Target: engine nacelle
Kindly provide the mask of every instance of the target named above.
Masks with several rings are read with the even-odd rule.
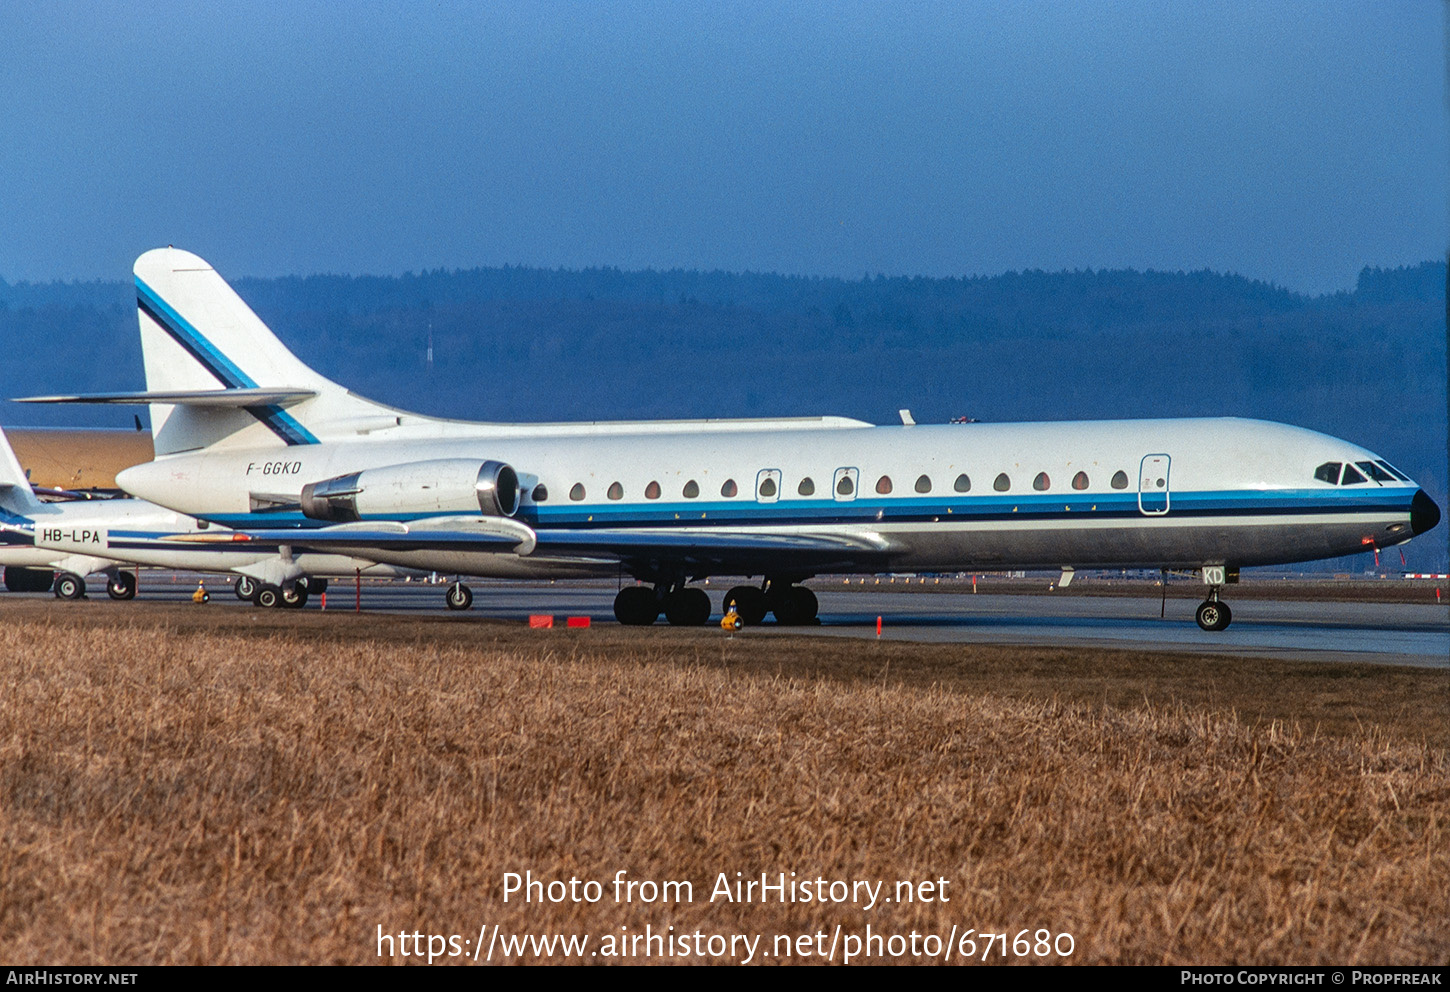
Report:
[[[418,514],[454,513],[512,517],[519,506],[519,477],[511,467],[501,462],[458,459],[440,459],[380,467],[308,484],[302,488],[300,504],[305,517],[332,522],[353,522],[370,516],[391,517]]]

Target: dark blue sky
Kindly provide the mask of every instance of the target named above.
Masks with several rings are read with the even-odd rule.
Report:
[[[1450,241],[1444,8],[1432,0],[1325,2],[658,3],[60,2],[0,6],[0,278],[126,278],[137,253],[167,242],[201,253],[227,275],[377,273],[501,264],[747,269],[813,274],[993,274],[1016,268],[1214,268],[1316,293],[1352,287],[1358,269],[1442,258]]]

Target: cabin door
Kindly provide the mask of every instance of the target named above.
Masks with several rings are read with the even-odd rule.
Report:
[[[1170,503],[1170,472],[1171,460],[1168,454],[1149,454],[1142,459],[1139,476],[1140,480],[1138,498],[1140,512],[1146,515],[1163,515],[1169,513]]]

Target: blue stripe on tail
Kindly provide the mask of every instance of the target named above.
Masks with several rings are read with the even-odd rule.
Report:
[[[259,384],[246,374],[137,276],[136,283],[138,308],[147,314],[190,355],[227,388],[258,388]],[[319,440],[292,416],[276,405],[243,408],[290,445],[316,444]]]

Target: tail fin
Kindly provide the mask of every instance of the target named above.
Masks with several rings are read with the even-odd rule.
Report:
[[[43,509],[45,504],[36,497],[14,452],[4,431],[0,428],[0,514],[17,514],[23,516],[33,516],[36,509]]]
[[[254,447],[310,444],[371,429],[395,418],[398,412],[354,395],[298,360],[207,262],[192,253],[164,247],[141,254],[134,266],[140,331],[148,393],[170,393],[180,397],[177,403],[152,403],[150,410],[154,444],[157,456],[216,445]],[[258,393],[265,402],[242,406],[245,394],[211,403],[194,395],[220,389],[260,390],[283,394],[281,400]]]

